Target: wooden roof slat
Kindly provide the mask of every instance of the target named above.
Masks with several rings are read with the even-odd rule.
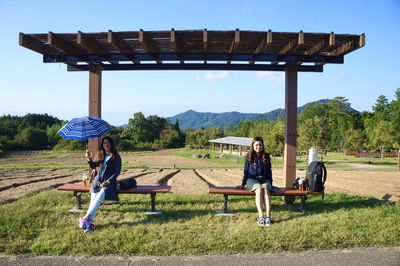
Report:
[[[208,42],[208,38],[207,29],[204,29],[203,32],[203,46],[204,60],[204,64],[208,63],[207,62],[207,58]]]
[[[176,32],[174,28],[172,28],[171,31],[170,41],[173,48],[178,55],[179,60],[180,58],[180,63],[183,64],[184,62],[179,54],[182,53],[183,50],[182,50],[180,42],[178,40]]]
[[[140,29],[139,34],[139,42],[147,52],[153,55],[155,61],[159,64],[163,63],[158,59],[156,55],[157,51],[152,41],[142,29]]]
[[[329,51],[335,48],[336,46],[335,34],[332,31],[329,35],[329,39],[327,42],[326,38],[324,38],[322,39],[313,46],[305,51],[304,54],[307,55],[312,55]]]
[[[47,40],[48,44],[65,53],[78,55],[87,53],[85,51],[76,45],[66,40],[62,37],[62,34],[56,34],[50,31],[47,36]]]
[[[94,53],[102,54],[106,54],[108,51],[104,48],[102,46],[99,42],[93,39],[88,35],[83,33],[80,31],[78,31],[77,36],[77,44]]]
[[[337,48],[331,52],[329,52],[329,56],[344,55],[349,53],[355,50],[364,46],[365,46],[365,35],[364,33],[358,36],[357,36],[351,40],[344,43]]]
[[[49,46],[42,42],[26,34],[20,33],[19,34],[19,45],[25,47],[41,54],[46,54],[55,55],[62,54],[61,52],[57,50],[50,46]]]
[[[127,45],[123,39],[122,39],[116,34],[110,30],[109,30],[107,34],[107,42],[113,47],[121,53],[124,54],[128,54],[134,64],[138,64],[141,62],[137,60],[136,60],[134,56],[132,56],[129,54],[134,54],[134,51]]]
[[[249,62],[250,64],[254,64],[257,59],[261,53],[263,53],[271,46],[272,42],[272,33],[271,29],[269,29],[266,34],[265,36],[258,45],[255,51],[254,52],[255,55],[253,60]]]
[[[231,54],[235,52],[239,44],[240,40],[240,30],[237,28],[234,33],[234,36],[231,43],[228,53]],[[231,55],[229,60],[227,60],[227,64],[230,64],[232,56]]]
[[[294,53],[296,49],[297,49],[303,46],[304,44],[304,35],[302,31],[300,31],[298,35],[298,37],[294,38],[285,45],[278,53],[279,54],[281,54]]]
[[[77,44],[83,47],[89,51],[96,54],[107,54],[108,52],[106,48],[104,48],[102,44],[88,35],[88,34],[83,33],[80,31],[78,31],[76,40]],[[117,64],[120,62],[116,61],[108,61],[112,64]]]

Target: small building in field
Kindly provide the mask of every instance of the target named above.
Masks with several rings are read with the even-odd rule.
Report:
[[[217,146],[218,147],[220,153],[233,153],[237,154],[241,156],[248,150],[251,144],[252,140],[252,138],[242,137],[237,137],[230,136],[226,137],[209,140],[211,144],[211,148],[213,151],[217,150]]]

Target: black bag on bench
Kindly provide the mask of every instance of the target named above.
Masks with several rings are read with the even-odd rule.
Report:
[[[126,189],[133,188],[137,186],[137,184],[136,180],[132,177],[130,178],[119,181],[119,185],[120,189]]]
[[[323,162],[321,161],[314,161],[309,164],[309,165],[307,169],[306,178],[307,182],[306,184],[308,189],[313,192],[320,192],[324,193],[325,186],[324,186],[327,176],[327,171],[325,166]]]

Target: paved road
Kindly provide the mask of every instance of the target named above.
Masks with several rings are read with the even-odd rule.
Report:
[[[340,265],[357,266],[359,265],[400,266],[400,247],[393,248],[363,248],[340,250],[318,251],[309,251],[298,253],[253,254],[218,256],[200,256],[178,257],[174,256],[168,257],[90,257],[70,257],[62,256],[40,257],[29,257],[25,256],[11,257],[0,255],[0,265],[30,265],[34,266],[51,265],[102,265],[111,266],[116,265],[120,266],[125,265],[139,265],[143,266],[152,265],[168,265],[172,266],[179,265],[275,265],[312,265]]]

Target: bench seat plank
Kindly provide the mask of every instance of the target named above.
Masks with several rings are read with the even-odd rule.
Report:
[[[137,186],[137,187],[125,189],[118,190],[118,193],[137,194],[141,194],[160,193],[169,193],[172,187],[168,186]],[[79,182],[75,183],[65,184],[59,187],[58,186],[58,190],[63,191],[84,192],[89,192],[90,188],[90,186],[84,186],[82,182]]]
[[[155,186],[145,185],[143,186],[139,186],[131,188],[118,190],[118,194],[150,194],[151,198],[151,209],[144,212],[147,214],[161,214],[161,211],[155,210],[155,197],[157,193],[169,193],[172,187],[168,186]],[[70,210],[70,212],[82,212],[81,203],[81,193],[88,193],[90,190],[90,186],[84,186],[82,181],[81,182],[73,183],[65,184],[57,188],[60,191],[69,191],[74,192],[74,196],[76,197],[76,207]]]
[[[233,187],[209,187],[209,194],[217,194],[238,195],[255,195],[255,191],[249,191],[245,189],[241,189]],[[304,190],[300,190],[295,188],[278,188],[278,190],[270,193],[271,196],[300,196],[317,194],[321,194],[322,193],[308,191]]]
[[[232,195],[233,196],[248,196],[255,195],[255,191],[249,191],[245,189],[241,189],[234,187],[209,187],[208,191],[210,195],[211,194],[222,194],[224,197],[224,207],[222,211],[217,211],[217,215],[233,215],[233,212],[228,210],[228,196]],[[296,196],[300,197],[301,201],[300,205],[300,209],[303,213],[305,210],[305,206],[308,195],[324,195],[320,192],[313,192],[306,190],[300,190],[296,188],[278,188],[269,194],[272,196]]]

